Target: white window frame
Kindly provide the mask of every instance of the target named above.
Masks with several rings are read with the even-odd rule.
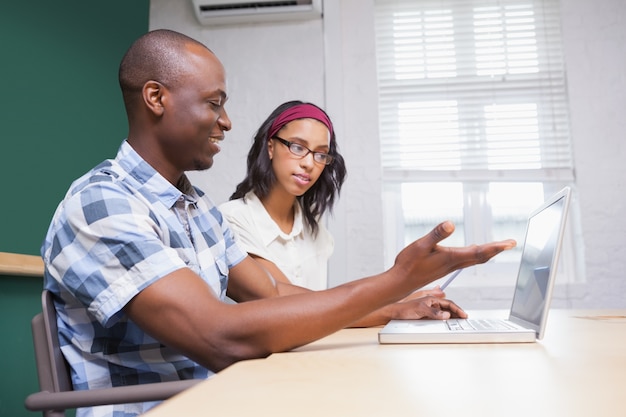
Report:
[[[561,54],[558,0],[376,0],[377,48],[381,150],[383,169],[383,205],[385,238],[385,267],[391,266],[396,253],[407,243],[403,237],[406,229],[400,189],[403,183],[461,183],[463,190],[462,214],[466,241],[460,244],[478,243],[493,240],[491,211],[486,197],[489,183],[542,183],[545,198],[567,185],[575,188],[573,160],[571,150],[564,65]],[[523,236],[517,235],[520,247],[513,256],[472,268],[463,275],[476,275],[479,279],[458,280],[458,286],[510,286],[514,283]],[[575,283],[584,280],[577,261],[581,256],[574,242],[579,230],[575,202],[571,208],[557,282]],[[499,45],[487,44],[482,53],[478,45],[484,23],[494,26]],[[516,49],[513,43],[516,37],[531,39]],[[529,202],[528,213],[541,202]],[[481,149],[476,151],[473,140],[479,142]],[[407,143],[405,138],[415,136],[414,142]],[[435,199],[442,196],[420,196]],[[506,111],[496,114],[498,108]],[[438,140],[429,140],[429,134]]]

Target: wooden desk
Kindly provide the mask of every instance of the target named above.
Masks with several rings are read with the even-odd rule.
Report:
[[[554,310],[550,313],[545,339],[536,343],[521,344],[443,345],[378,345],[377,328],[344,330],[292,352],[275,354],[266,359],[240,362],[226,369],[214,377],[174,397],[147,413],[146,417],[197,416],[371,416],[526,416],[607,417],[626,416],[626,310],[608,311]]]
[[[27,276],[43,276],[44,270],[44,264],[42,258],[38,256],[12,253],[0,252],[0,275]]]

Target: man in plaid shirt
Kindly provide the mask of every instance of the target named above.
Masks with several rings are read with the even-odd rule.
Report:
[[[448,248],[437,245],[454,231],[452,223],[444,222],[427,235],[404,249],[388,271],[323,291],[315,292],[276,281],[235,244],[230,228],[209,198],[189,183],[184,171],[209,169],[231,124],[224,107],[227,98],[224,68],[215,55],[202,44],[180,33],[159,29],[142,36],[128,50],[120,65],[119,78],[129,122],[129,132],[115,159],[106,161],[73,183],[56,212],[41,250],[45,265],[44,287],[53,291],[63,353],[71,366],[75,389],[89,389],[193,378],[205,378],[238,361],[262,357],[309,343],[349,325],[383,324],[391,318],[432,318],[465,317],[466,313],[450,300],[431,296],[398,303],[413,291],[455,270],[485,261],[516,244],[513,240],[462,248]],[[135,416],[148,410],[155,403],[141,403],[78,409],[78,416]],[[238,303],[225,303],[226,294]]]

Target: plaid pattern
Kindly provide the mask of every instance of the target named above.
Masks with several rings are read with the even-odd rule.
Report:
[[[179,187],[184,193],[169,183],[149,165],[124,141],[115,160],[107,160],[73,183],[69,191],[57,209],[41,250],[45,265],[44,287],[54,292],[62,350],[71,366],[75,389],[88,389],[194,378],[207,378],[211,372],[154,340],[123,315],[123,306],[144,288],[177,269],[188,267],[204,279],[220,300],[225,298],[229,269],[247,256],[234,242],[232,232],[213,203],[184,177]],[[135,416],[152,407],[155,403],[84,408],[78,411],[77,416]]]

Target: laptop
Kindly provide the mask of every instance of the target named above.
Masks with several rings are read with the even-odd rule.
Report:
[[[481,318],[472,316],[467,319],[429,320],[392,320],[379,331],[378,338],[380,344],[417,343],[491,343],[534,342],[543,337],[549,309],[563,237],[570,198],[570,188],[566,187],[547,200],[529,215],[515,289],[508,319]]]

